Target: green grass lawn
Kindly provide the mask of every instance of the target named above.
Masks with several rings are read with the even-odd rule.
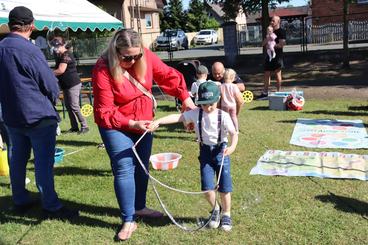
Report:
[[[319,100],[307,101],[303,111],[269,111],[267,101],[255,101],[246,105],[240,115],[240,135],[237,150],[231,155],[234,192],[232,196],[232,214],[234,226],[230,233],[206,229],[191,233],[180,230],[166,218],[159,220],[138,220],[138,229],[127,243],[132,244],[368,244],[368,187],[366,182],[355,180],[342,180],[301,177],[292,177],[249,175],[250,170],[267,149],[320,151],[324,149],[311,149],[290,145],[289,141],[297,118],[352,119],[362,119],[367,127],[368,123],[367,101],[347,100],[336,99],[327,101]],[[0,176],[0,244],[114,244],[113,238],[116,230],[120,224],[119,212],[113,189],[113,179],[108,158],[105,150],[97,149],[97,145],[101,143],[98,131],[92,117],[88,117],[91,132],[81,136],[74,134],[64,134],[57,137],[57,146],[64,148],[67,154],[82,149],[77,153],[66,155],[63,162],[55,167],[55,185],[60,198],[67,205],[81,210],[81,217],[69,222],[41,220],[41,207],[35,207],[24,217],[16,215],[9,210],[11,206],[11,191],[8,177]],[[150,171],[154,176],[165,183],[184,190],[199,191],[198,148],[194,134],[185,132],[179,124],[157,129],[152,153],[167,152],[177,152],[183,155],[177,169],[170,171]],[[181,222],[193,226],[198,218],[208,216],[209,207],[201,196],[192,196],[178,193],[158,187],[161,198],[172,214]],[[174,102],[160,102],[157,117],[176,112]],[[26,186],[36,197],[37,191],[34,180],[34,170],[31,158],[27,175],[32,181]],[[150,184],[147,196],[149,207],[162,210]],[[368,154],[367,150],[348,150],[338,149],[343,153]],[[61,124],[62,131],[69,129],[69,122],[66,118]],[[332,148],[326,151],[337,151]]]

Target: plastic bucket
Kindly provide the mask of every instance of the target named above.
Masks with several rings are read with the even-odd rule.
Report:
[[[153,155],[150,158],[151,164],[152,162],[152,167],[156,170],[168,170],[175,169],[178,165],[180,158],[181,160],[182,155],[177,153],[161,153]]]
[[[8,163],[7,150],[3,149],[0,148],[0,176],[8,176],[9,174],[9,167]]]
[[[58,164],[63,161],[64,153],[65,152],[64,149],[60,148],[56,148],[55,151],[54,160],[54,164]]]

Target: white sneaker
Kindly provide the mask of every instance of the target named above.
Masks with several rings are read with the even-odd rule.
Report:
[[[228,215],[223,215],[223,217],[221,219],[221,229],[227,232],[231,230],[232,228],[232,221],[231,217],[227,216]]]
[[[220,224],[220,209],[216,210],[216,209],[211,212],[210,220],[209,225],[208,223],[209,228],[214,229],[218,228]]]

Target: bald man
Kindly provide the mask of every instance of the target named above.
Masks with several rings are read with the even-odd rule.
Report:
[[[281,90],[282,77],[281,70],[284,66],[283,61],[283,48],[286,43],[286,34],[285,30],[281,28],[280,23],[281,25],[280,16],[272,16],[270,24],[272,26],[277,37],[275,40],[276,44],[275,49],[276,56],[270,61],[268,56],[266,56],[264,67],[264,86],[263,91],[259,98],[264,98],[268,96],[268,92],[271,80],[271,73],[274,73],[276,77],[276,87],[277,91]],[[262,45],[264,48],[267,44],[267,40],[266,37],[263,41]]]
[[[225,72],[225,68],[222,62],[216,62],[214,63],[213,63],[211,71],[212,71],[211,74],[212,75],[211,80],[220,82],[221,83],[225,82],[224,81],[223,77]],[[236,73],[235,81],[232,83],[235,83],[238,87],[241,92],[245,91],[245,87],[244,82]]]

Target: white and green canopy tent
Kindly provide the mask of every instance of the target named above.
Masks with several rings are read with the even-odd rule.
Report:
[[[74,31],[80,30],[85,31],[89,28],[91,31],[100,30],[115,30],[122,27],[122,22],[94,5],[86,0],[0,0],[0,33],[9,32],[7,24],[9,12],[16,6],[24,6],[32,10],[35,20],[35,25],[38,30],[50,30],[59,29],[63,31],[69,28]]]

